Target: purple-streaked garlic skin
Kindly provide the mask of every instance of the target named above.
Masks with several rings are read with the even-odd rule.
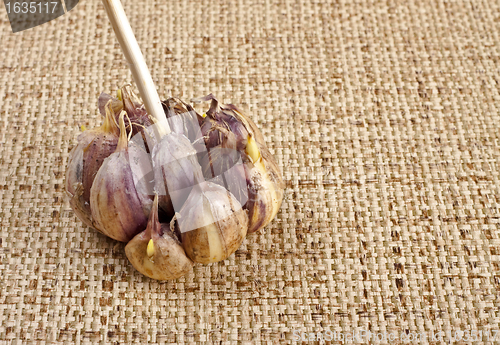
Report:
[[[246,115],[234,105],[228,104],[223,106],[223,108],[227,114],[229,114],[238,120],[241,125],[246,129],[249,134],[253,135],[256,141],[263,147],[267,147],[266,143],[262,134],[260,130],[250,117]]]
[[[226,106],[223,106],[221,114],[219,116],[220,121],[221,121],[228,126],[234,138],[234,143],[230,142],[231,145],[223,143],[223,147],[232,148],[241,151],[245,149],[246,143],[249,133],[249,132],[245,127],[244,123],[242,123],[239,117],[235,116],[236,112]]]
[[[156,143],[156,138],[152,132],[152,128],[154,127],[155,121],[152,117],[150,117],[141,101],[130,88],[131,87],[127,85],[118,90],[118,92],[120,99],[117,98],[105,93],[101,93],[99,97],[98,104],[101,114],[103,114],[104,108],[103,104],[108,104],[112,110],[117,123],[122,110],[123,110],[127,113],[124,119],[126,127],[128,133],[130,133],[130,128],[132,128],[132,132],[131,137],[135,137],[139,133],[141,137],[147,152],[150,153],[153,147]]]
[[[200,158],[200,163],[202,167],[205,180],[214,182],[224,187],[232,192],[238,201],[242,204],[244,209],[248,210],[248,215],[250,219],[248,233],[253,233],[267,226],[276,215],[281,206],[284,190],[284,186],[279,169],[267,148],[261,146],[257,143],[262,157],[260,162],[254,162],[245,154],[241,155],[241,164],[235,164],[234,159],[230,153],[230,150],[219,147],[215,147],[210,150]],[[230,175],[229,178],[222,179],[223,174]]]
[[[230,104],[224,105],[220,105],[214,96],[211,93],[210,95],[192,100],[196,102],[211,100],[211,104],[210,109],[206,112],[206,116],[201,126],[201,130],[205,140],[205,144],[208,149],[218,146],[225,148],[230,148],[235,149],[243,153],[246,147],[249,134],[252,135],[260,147],[267,148],[266,144],[261,132],[253,121],[234,105]],[[274,160],[272,156],[269,157]]]
[[[147,112],[144,105],[140,101],[137,97],[130,89],[127,85],[121,88],[120,92],[123,104],[123,108],[127,114],[126,125],[128,126],[131,122],[133,130],[132,137],[138,133],[143,131],[143,129],[148,127],[154,124],[154,121]]]
[[[204,136],[204,143],[207,149],[214,148],[214,147],[229,148],[236,150],[243,150],[245,146],[245,141],[241,140],[230,130],[229,126],[220,120],[216,120],[208,115],[207,116],[202,124],[201,129]]]
[[[110,157],[107,158],[96,176],[91,189],[91,210],[94,223],[101,232],[110,237],[118,241],[127,242],[131,239],[138,233],[143,230],[147,223],[148,216],[151,206],[151,201],[150,196],[137,193],[130,165],[127,156],[127,152],[114,152]]]
[[[107,158],[104,161],[96,175],[90,191],[90,206],[93,220],[96,227],[104,234],[118,241],[127,242],[140,232],[146,227],[148,218],[152,205],[152,200],[150,196],[137,191],[128,155],[128,141],[123,118],[123,114],[120,118],[120,138],[116,151]]]
[[[194,263],[187,257],[181,243],[175,234],[170,228],[169,224],[160,224],[158,218],[158,205],[157,198],[155,198],[146,229],[137,235],[126,245],[125,250],[127,257],[133,266],[141,273],[151,278],[159,280],[169,280],[178,278],[186,274],[191,271]],[[153,252],[152,256],[148,255],[148,244],[152,239]]]
[[[155,180],[155,189],[159,196],[159,205],[171,218],[181,208],[188,196],[192,187],[203,180],[201,168],[197,160],[196,152],[189,140],[182,134],[171,132],[163,137],[159,143],[153,148],[152,157]]]
[[[248,227],[248,218],[247,213],[232,194],[223,187],[211,182],[204,182],[193,188],[188,198],[180,211],[176,216],[176,226],[181,235],[181,240],[188,257],[195,262],[206,264],[224,260],[238,249],[246,236]]]
[[[218,146],[225,148],[229,148],[241,151],[245,148],[247,138],[249,133],[244,124],[239,117],[235,116],[236,113],[233,109],[233,105],[224,105],[220,106],[217,100],[211,94],[198,100],[211,100],[211,106],[205,115],[207,115],[201,125],[201,130],[204,137],[207,149]]]

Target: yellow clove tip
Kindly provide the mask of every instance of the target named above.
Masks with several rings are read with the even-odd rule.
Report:
[[[253,163],[256,163],[260,158],[260,153],[255,140],[252,135],[249,135],[246,147],[246,152],[250,157],[251,158]]]
[[[121,101],[123,101],[122,96],[121,89],[119,89],[115,92],[117,93],[117,98]]]
[[[82,132],[88,129],[86,127],[85,125],[81,125],[81,130]]]
[[[207,116],[206,112],[205,114],[204,112],[201,116],[204,118]]]
[[[155,249],[154,248],[154,244],[153,239],[150,239],[147,246],[147,253],[148,257],[152,257],[154,254]]]

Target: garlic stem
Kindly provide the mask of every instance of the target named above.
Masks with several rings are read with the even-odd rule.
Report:
[[[158,120],[162,125],[159,133],[163,136],[171,132],[159,97],[150,73],[128,20],[122,6],[120,0],[102,0],[113,29],[128,63],[134,79],[148,113]]]

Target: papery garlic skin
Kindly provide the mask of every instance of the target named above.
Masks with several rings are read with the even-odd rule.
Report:
[[[117,118],[123,108],[123,104],[122,100],[121,100],[103,92],[102,92],[99,97],[97,103],[99,111],[103,117],[106,117],[107,113],[106,112],[106,108],[108,107],[112,110],[112,114]]]
[[[158,198],[156,197],[151,211],[146,230],[137,235],[126,245],[125,250],[126,256],[134,267],[143,274],[151,278],[159,280],[169,280],[178,278],[186,274],[191,271],[194,264],[187,256],[181,244],[171,229],[168,224],[160,224],[158,220]]]
[[[118,241],[127,242],[146,227],[149,215],[152,205],[152,201],[150,196],[137,191],[132,170],[130,165],[128,151],[128,140],[124,122],[124,114],[122,113],[119,120],[120,128],[120,136],[117,148],[115,152],[105,159],[101,167],[96,175],[90,191],[90,206],[93,220],[98,229],[108,236]]]
[[[139,133],[143,134],[142,131],[155,123],[155,119],[148,114],[143,104],[134,92],[131,90],[129,84],[117,90],[118,98],[117,98],[105,93],[101,93],[98,100],[99,111],[104,115],[104,104],[109,104],[117,123],[122,110],[126,112],[125,123],[128,133],[132,128],[132,137]]]
[[[237,250],[246,236],[248,225],[248,218],[247,213],[232,194],[223,187],[211,182],[205,182],[194,187],[181,210],[176,216],[178,229],[181,234],[181,241],[188,257],[195,262],[206,264],[224,260]]]

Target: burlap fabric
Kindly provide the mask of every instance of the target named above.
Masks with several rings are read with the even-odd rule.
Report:
[[[81,126],[96,127],[102,122],[95,102],[102,91],[110,93],[133,80],[99,0],[83,0],[68,15],[33,29],[12,35],[5,10],[0,10],[0,206],[1,227],[0,270],[0,343],[5,344],[207,343],[214,344],[243,344],[291,343],[307,334],[308,343],[319,343],[310,337],[337,335],[331,343],[360,332],[396,336],[388,343],[404,343],[403,335],[421,337],[420,343],[441,343],[439,336],[464,331],[483,332],[477,343],[492,343],[500,321],[500,132],[500,4],[496,1],[308,1],[304,0],[188,1],[124,1],[124,5],[161,95],[188,99],[212,93],[224,102],[239,105],[257,122],[282,169],[287,188],[283,205],[275,221],[259,234],[249,235],[240,249],[227,261],[206,266],[196,264],[193,273],[175,281],[159,282],[143,277],[127,262],[122,245],[83,226],[72,213],[64,192],[64,175],[70,148],[74,145]],[[374,337],[356,342],[377,343]]]

